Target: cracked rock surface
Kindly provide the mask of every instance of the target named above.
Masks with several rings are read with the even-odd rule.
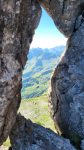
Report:
[[[41,9],[38,3],[38,2],[33,1],[32,3],[31,0],[0,0],[0,146],[2,143],[7,137],[15,121],[18,108],[19,108],[21,97],[22,76],[22,70],[26,62],[26,59],[30,44],[31,43],[34,32],[34,31],[37,27],[40,19],[41,13]]]
[[[77,150],[69,143],[71,142],[67,139],[65,139],[60,136],[59,136],[52,131],[41,126],[33,123],[29,120],[27,120],[23,117],[19,115],[18,114],[15,125],[14,126],[10,135],[10,138],[12,146],[12,150],[68,150],[66,149],[71,150]]]
[[[69,138],[73,141],[77,143],[80,143],[81,140],[84,139],[84,21],[82,21],[80,26],[77,31],[73,33],[73,34],[69,39],[67,45],[66,51],[60,62],[55,70],[51,80],[51,89],[49,101],[51,110],[51,114],[54,120],[56,128],[58,132],[58,133],[62,133],[64,136]]]

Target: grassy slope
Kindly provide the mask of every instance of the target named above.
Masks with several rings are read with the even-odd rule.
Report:
[[[48,105],[48,99],[47,95],[42,95],[42,96],[34,98],[33,98],[26,100],[23,101],[22,99],[21,105],[19,110],[21,113],[23,115],[27,118],[31,119],[32,121],[44,126],[45,127],[53,129],[51,130],[56,130],[54,129],[54,125],[52,120],[50,116]]]
[[[48,105],[48,96],[46,95],[42,95],[42,96],[34,98],[23,100],[22,99],[21,105],[19,111],[23,116],[28,119],[28,118],[32,120],[32,121],[41,125],[47,128],[49,128],[55,131],[54,124],[50,116]],[[7,140],[3,145],[7,147],[7,149],[10,145],[10,142],[8,138]]]

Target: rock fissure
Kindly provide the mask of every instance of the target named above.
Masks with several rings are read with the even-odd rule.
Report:
[[[57,150],[75,150],[79,147],[81,147],[81,150],[84,150],[84,97],[84,35],[84,0],[23,0],[0,0],[0,146],[10,133],[10,137],[12,146],[12,150],[52,150],[50,149]],[[17,114],[21,99],[22,75],[22,69],[24,68],[27,58],[27,54],[31,44],[35,30],[38,26],[40,20],[41,14],[41,4],[46,10],[52,18],[55,24],[58,28],[68,39],[66,50],[64,55],[56,68],[51,80],[51,89],[49,99],[49,103],[51,111],[51,114],[58,132],[60,133],[69,139],[75,144],[77,148],[75,148],[71,145],[69,140],[63,138],[63,137],[59,136],[51,131],[40,126],[32,123],[32,122]]]
[[[65,4],[67,0],[63,0],[63,4],[62,11],[62,16],[64,13],[65,7],[66,5]]]

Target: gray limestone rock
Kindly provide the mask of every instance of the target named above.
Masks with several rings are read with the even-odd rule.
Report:
[[[67,45],[66,51],[60,62],[55,70],[51,80],[51,89],[50,93],[49,100],[51,111],[52,118],[54,119],[55,125],[58,132],[66,137],[70,138],[74,143],[78,144],[84,137],[84,22],[82,22],[82,23],[76,32],[74,32],[72,36],[69,39]]]
[[[84,150],[84,138],[81,142],[81,150]]]
[[[81,150],[84,150],[84,138],[81,142]]]
[[[64,35],[68,37],[72,34],[75,29],[75,25],[74,27],[77,18],[83,13],[84,7],[84,0],[38,0],[41,4],[47,11],[52,18],[55,24],[58,28]]]
[[[41,15],[41,8],[39,3],[45,8],[52,18],[59,30],[65,35],[69,38],[65,54],[61,60],[54,73],[51,80],[51,89],[49,101],[50,105],[52,118],[54,119],[55,125],[58,132],[66,137],[70,138],[71,140],[77,144],[79,144],[82,139],[84,139],[84,0],[37,0],[20,0],[0,0],[0,146],[7,137],[11,130],[14,124],[16,119],[17,111],[19,107],[21,99],[22,75],[22,71],[26,62],[27,56],[28,51],[34,34],[34,30],[37,28]],[[26,121],[23,117],[17,118],[17,122],[14,128],[15,130],[13,133],[13,129],[10,136],[13,148],[15,150],[14,143],[18,146],[22,145],[16,150],[23,150],[25,145],[25,150],[31,150],[35,149],[40,150],[49,150],[49,147],[54,150],[61,150],[65,150],[70,148],[70,150],[74,149],[67,140],[63,138],[40,126],[34,124],[29,121]],[[21,128],[18,127],[18,122],[20,126],[21,124]]]
[[[0,146],[2,143],[7,137],[15,121],[16,116],[18,108],[19,108],[21,97],[22,75],[22,71],[25,64],[26,63],[27,55],[34,32],[34,31],[37,27],[41,16],[41,8],[38,2],[29,0],[0,0]]]
[[[29,120],[27,120],[23,117],[19,115],[18,114],[15,125],[14,126],[10,135],[10,138],[12,150],[77,150],[69,143],[71,142],[67,139],[65,139],[59,136],[49,129],[47,129],[39,125],[33,123]]]

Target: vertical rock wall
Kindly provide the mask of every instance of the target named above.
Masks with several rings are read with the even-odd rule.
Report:
[[[57,131],[64,136],[69,138],[77,144],[81,144],[80,143],[82,139],[82,144],[81,146],[83,150],[84,129],[84,39],[84,0],[37,0],[39,1],[33,0],[0,0],[0,146],[7,137],[14,124],[16,117],[18,108],[19,108],[21,98],[22,74],[22,70],[26,62],[27,53],[29,49],[30,43],[31,43],[35,28],[37,27],[40,19],[41,13],[41,9],[38,3],[38,1],[47,11],[53,19],[55,23],[58,28],[63,34],[69,38],[65,54],[61,61],[57,67],[52,77],[51,82],[51,86],[50,99],[49,99],[51,110],[51,114],[54,120]],[[24,118],[22,123],[26,122]],[[19,128],[15,125],[16,130]],[[45,134],[49,134],[45,130]],[[59,150],[62,148],[60,146]],[[47,149],[46,148],[41,149]]]
[[[19,107],[21,99],[21,95],[22,77],[22,70],[26,62],[26,59],[30,44],[31,43],[35,28],[37,27],[40,19],[41,13],[41,9],[38,3],[39,2],[28,0],[0,0],[0,146],[2,143],[7,137],[15,121],[16,117],[17,111]]]
[[[84,139],[84,21],[83,16],[81,20],[80,19],[80,24],[75,32],[74,31],[72,35],[69,39],[67,43],[66,51],[60,62],[55,70],[51,80],[51,89],[49,103],[50,101],[51,114],[54,120],[57,131],[63,135],[64,136],[70,138],[75,144],[80,143],[81,140]],[[80,16],[79,15],[78,21],[76,25],[78,25]]]

